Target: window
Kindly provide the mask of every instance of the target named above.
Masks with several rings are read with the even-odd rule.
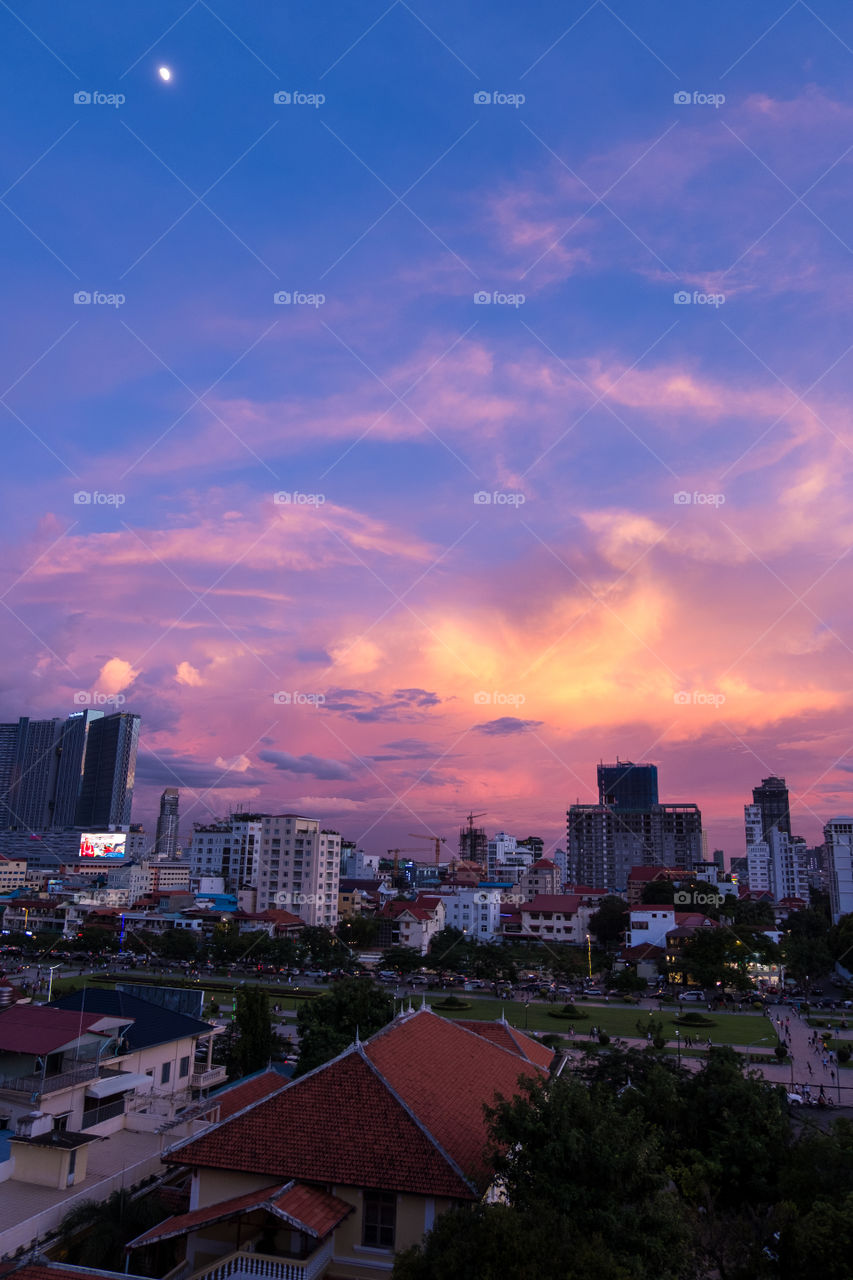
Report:
[[[396,1193],[365,1191],[363,1197],[363,1235],[362,1242],[364,1246],[390,1249],[394,1247],[396,1215]]]
[[[165,1084],[169,1083],[171,1076],[171,1062],[166,1062],[162,1064],[161,1071],[161,1078],[160,1080],[161,1084]]]
[[[180,1059],[179,1070],[179,1074],[180,1078],[185,1078],[189,1075],[190,1063],[190,1058],[188,1054]]]

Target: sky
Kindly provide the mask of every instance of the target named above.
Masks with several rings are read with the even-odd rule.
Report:
[[[0,108],[7,124],[0,167],[3,485],[1,718],[62,715],[82,705],[138,711],[143,721],[133,818],[150,826],[163,787],[182,788],[182,831],[239,807],[316,816],[372,852],[419,846],[409,833],[445,835],[451,850],[466,812],[484,812],[484,826],[564,844],[566,806],[595,799],[595,763],[618,758],[657,762],[662,800],[699,803],[712,847],[743,853],[743,805],[763,776],[784,774],[791,790],[794,831],[817,843],[827,818],[852,809],[851,636],[853,281],[853,15],[848,4],[636,3],[407,0],[247,5],[231,0],[54,6],[2,2]]]

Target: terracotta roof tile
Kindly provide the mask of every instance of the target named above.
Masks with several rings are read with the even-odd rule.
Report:
[[[507,1024],[501,1023],[456,1019],[456,1023],[494,1043],[517,1054],[526,1060],[545,1070],[549,1069],[554,1055],[551,1049]]]
[[[209,1096],[207,1101],[212,1105],[218,1103],[220,1122],[255,1103],[286,1087],[289,1082],[287,1078],[272,1070],[267,1070],[229,1086],[215,1094]]]
[[[168,1162],[269,1175],[282,1181],[297,1178],[318,1183],[350,1185],[464,1199],[474,1199],[474,1193],[380,1079],[359,1051],[353,1049],[313,1072],[290,1083],[282,1091],[164,1156]]]
[[[353,1211],[354,1207],[347,1202],[319,1188],[307,1186],[300,1183],[296,1183],[273,1201],[277,1211],[321,1240]]]

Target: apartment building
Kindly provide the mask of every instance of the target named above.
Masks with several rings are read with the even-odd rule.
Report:
[[[191,875],[195,878],[218,876],[223,878],[226,892],[236,893],[244,887],[257,887],[262,829],[267,815],[240,813],[232,813],[226,821],[212,824],[194,824],[189,857]]]
[[[298,915],[307,925],[334,928],[338,921],[341,837],[338,832],[320,827],[320,820],[293,814],[264,815],[262,819],[257,901],[257,910],[262,912],[272,908],[282,908]]]

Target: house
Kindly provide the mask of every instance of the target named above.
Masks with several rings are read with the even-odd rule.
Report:
[[[306,926],[304,921],[300,916],[283,909],[270,908],[262,912],[249,912],[241,910],[234,912],[232,918],[237,925],[239,934],[264,931],[272,938],[297,937]]]
[[[383,949],[398,945],[412,948],[422,955],[426,955],[432,938],[445,927],[445,905],[440,897],[420,894],[413,900],[396,900],[386,903],[375,917],[379,922],[379,933],[377,945]]]
[[[129,1270],[140,1248],[146,1251],[145,1271],[156,1276],[193,1274],[197,1280],[226,1276],[241,1280],[260,1275],[272,1280],[311,1280],[315,1277],[379,1279],[388,1276],[396,1253],[420,1241],[441,1213],[456,1205],[475,1203],[488,1193],[494,1179],[485,1154],[487,1135],[483,1104],[518,1093],[519,1076],[545,1076],[553,1055],[539,1043],[502,1024],[454,1023],[424,1009],[404,1013],[364,1043],[357,1042],[333,1060],[164,1153],[165,1163],[191,1171],[190,1208],[129,1242]]]
[[[589,929],[590,918],[598,909],[601,895],[577,892],[564,894],[540,894],[519,907],[520,927],[520,936],[555,943],[581,945],[585,942]]]
[[[214,1036],[224,1033],[224,1029],[123,991],[90,987],[68,994],[54,1002],[57,1009],[94,1013],[121,1019],[127,1024],[120,1048],[120,1063],[122,1071],[131,1071],[149,1079],[148,1089],[152,1103],[162,1104],[151,1108],[153,1114],[164,1115],[173,1113],[177,1103],[192,1100],[198,1090],[206,1090],[223,1082],[227,1075],[225,1066],[211,1064]]]
[[[561,888],[559,871],[555,862],[545,858],[540,858],[522,873],[518,883],[524,899],[529,901],[540,895],[557,895]]]
[[[701,911],[677,911],[674,906],[663,904],[647,904],[630,910],[628,927],[625,941],[627,946],[632,947],[648,944],[655,946],[666,946],[668,936],[673,930],[683,928],[691,931],[702,926],[718,927],[718,922],[705,916]]]
[[[634,947],[623,946],[616,957],[614,966],[616,973],[626,970],[633,971],[638,977],[648,981],[655,978],[659,975],[661,962],[666,958],[666,948],[659,946],[645,943]]]
[[[676,882],[685,878],[685,871],[670,867],[658,866],[635,866],[630,869],[627,880],[627,899],[629,907],[640,905],[646,885],[662,881]]]

